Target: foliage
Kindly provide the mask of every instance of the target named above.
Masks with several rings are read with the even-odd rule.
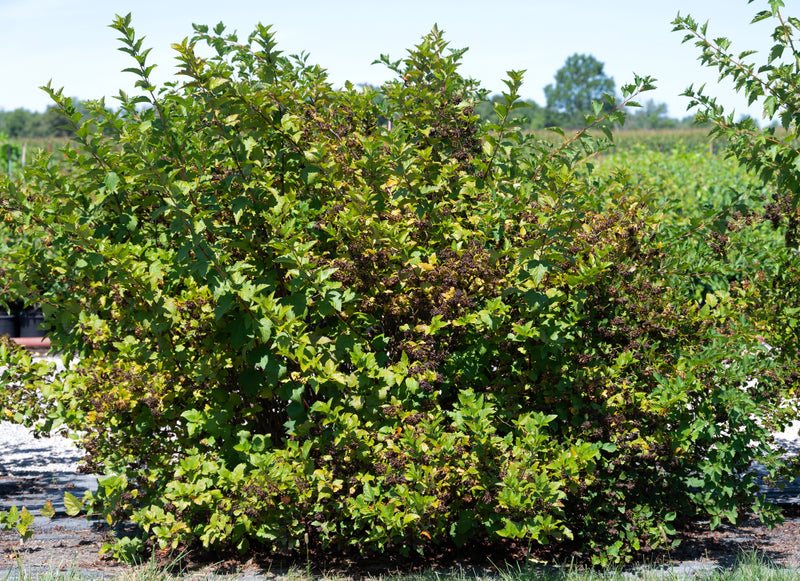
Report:
[[[695,123],[693,117],[687,117],[681,120],[675,119],[667,116],[667,109],[664,103],[657,104],[652,100],[648,100],[642,107],[632,107],[625,120],[625,131],[632,130],[638,131],[645,130],[654,130],[660,132],[667,130],[691,130]],[[538,105],[535,101],[529,100],[519,102],[524,105],[515,110],[511,116],[521,129],[531,131],[557,126],[561,124],[575,122],[558,111]],[[502,102],[503,96],[496,94],[485,100],[478,103],[475,108],[477,114],[483,122],[496,123],[500,121],[494,110],[494,103]],[[707,130],[698,131],[704,141],[707,141]]]
[[[620,153],[627,154],[635,152],[645,155],[648,150],[661,154],[670,154],[676,150],[683,150],[694,153],[703,150],[716,156],[724,153],[726,145],[725,140],[709,137],[708,128],[697,127],[674,129],[646,130],[627,128],[627,122],[624,127],[616,129],[613,133],[613,140],[608,143],[609,148],[595,154],[595,159],[614,159]],[[563,138],[558,134],[556,127],[550,127],[547,132],[541,132],[537,133],[538,138],[551,144],[556,147]],[[625,161],[621,161],[619,164],[623,170]],[[625,160],[624,156],[617,159]]]
[[[765,218],[771,189],[731,159],[713,154],[701,146],[691,149],[679,143],[670,151],[654,151],[642,145],[629,149],[617,151],[597,164],[597,174],[605,179],[624,180],[629,186],[642,192],[641,196],[661,217],[660,238],[676,258],[680,258],[680,276],[676,278],[674,284],[683,286],[690,297],[701,304],[708,293],[730,290],[731,285],[749,278],[758,278],[773,255],[784,253],[783,235],[772,228],[770,220]]]
[[[592,112],[592,102],[605,103],[606,107],[610,107],[614,100],[615,86],[614,80],[606,75],[603,69],[604,64],[591,55],[575,54],[567,58],[564,65],[555,73],[555,83],[547,85],[544,89],[548,109],[563,115],[562,123],[571,126],[579,126],[583,124],[582,116]]]
[[[16,530],[24,542],[33,536],[33,532],[30,528],[34,521],[34,515],[26,508],[19,509],[13,505],[9,510],[0,511],[0,526],[4,530]]]
[[[521,130],[536,130],[555,125],[553,121],[555,116],[550,111],[531,100],[526,101],[520,100],[520,105],[525,105],[517,108],[511,113],[511,117]],[[497,94],[488,99],[479,102],[475,107],[476,113],[483,122],[494,124],[498,124],[501,120],[495,111],[495,104],[503,102],[503,95]]]
[[[612,155],[618,152],[643,149],[661,153],[669,153],[678,148],[682,148],[688,151],[693,152],[702,149],[716,155],[724,152],[726,143],[723,139],[709,137],[708,128],[698,127],[674,129],[646,130],[635,129],[628,127],[626,122],[626,127],[614,133],[614,147],[609,151]]]
[[[6,135],[0,132],[0,174],[5,174],[15,179],[19,178],[25,165],[42,150],[50,151],[54,144],[57,148],[59,143],[63,143],[63,140],[57,139],[34,139],[22,141],[11,139]],[[3,236],[0,232],[0,240]]]
[[[774,477],[789,469],[771,444],[770,429],[785,424],[791,360],[768,351],[772,336],[753,284],[719,285],[698,297],[691,253],[708,255],[709,270],[724,262],[723,252],[677,247],[684,223],[664,224],[665,215],[620,171],[602,179],[584,168],[607,145],[631,98],[652,87],[650,78],[636,78],[610,113],[597,101],[584,118],[587,127],[553,145],[517,129],[521,73],[510,72],[495,124],[481,125],[474,109],[486,93],[457,72],[462,50],[450,50],[436,27],[403,60],[379,59],[398,75],[380,90],[330,87],[323,69],[277,51],[270,28],[259,26],[244,46],[223,28],[196,27],[194,37],[175,46],[184,79],[155,88],[148,59],[126,16],[113,23],[133,61],[140,96],[121,95],[119,112],[91,102],[85,118],[61,92],[47,88],[75,132],[74,147],[65,151],[69,172],[42,159],[27,171],[25,183],[2,182],[0,203],[15,228],[36,234],[0,258],[0,265],[15,286],[44,305],[54,348],[67,355],[68,371],[51,379],[13,344],[0,351],[5,367],[1,395],[15,420],[76,435],[85,451],[84,470],[102,474],[97,492],[82,499],[85,509],[113,523],[130,517],[161,547],[191,547],[396,554],[430,553],[443,546],[555,543],[596,563],[622,562],[644,548],[669,546],[676,525],[706,517],[715,525],[752,511],[769,521],[778,515],[759,498],[750,463],[757,459]]]
[[[774,125],[762,130],[752,118],[746,117],[737,122],[733,121],[733,113],[727,114],[715,98],[706,94],[703,87],[696,89],[691,85],[684,94],[692,98],[690,106],[699,108],[698,118],[713,125],[712,133],[728,139],[730,154],[757,174],[762,180],[775,184],[779,191],[775,200],[776,210],[779,214],[785,205],[790,214],[776,217],[788,220],[787,241],[793,246],[797,245],[797,220],[795,216],[798,203],[799,181],[797,135],[798,122],[800,118],[800,96],[797,90],[797,80],[800,75],[800,53],[795,47],[800,21],[794,17],[785,17],[780,10],[784,5],[781,0],[769,0],[769,9],[760,11],[753,19],[754,23],[773,18],[776,25],[772,35],[774,44],[764,62],[760,64],[747,61],[756,51],[746,50],[735,54],[731,49],[731,42],[723,37],[712,39],[707,36],[707,24],[700,25],[690,16],[676,18],[673,23],[676,31],[685,32],[684,42],[693,41],[701,52],[700,60],[703,65],[718,68],[721,80],[729,78],[738,92],[744,93],[750,104],[760,102],[763,106],[764,116],[767,121],[779,121],[786,133],[779,135]]]
[[[6,135],[0,133],[0,173],[12,173],[20,170],[22,158],[22,149],[16,144],[9,141]]]
[[[783,233],[786,248],[765,262],[761,276],[748,281],[758,288],[767,320],[765,326],[772,334],[771,343],[779,353],[788,357],[800,348],[796,318],[799,307],[797,290],[800,274],[797,267],[798,231],[798,200],[800,196],[800,152],[798,148],[798,125],[800,121],[800,98],[797,89],[800,72],[800,54],[796,46],[800,20],[782,13],[784,3],[779,0],[769,0],[767,9],[759,11],[753,19],[753,23],[772,20],[775,25],[771,37],[774,43],[761,63],[749,61],[756,52],[749,50],[733,53],[731,42],[726,37],[709,38],[707,24],[699,25],[690,15],[674,19],[674,30],[685,33],[684,42],[694,42],[700,51],[700,63],[720,70],[720,80],[730,79],[737,91],[743,93],[751,104],[758,102],[763,106],[764,119],[773,123],[762,130],[753,119],[747,117],[736,122],[713,97],[691,86],[684,93],[693,99],[689,106],[699,108],[697,118],[713,125],[712,135],[724,137],[728,143],[727,153],[773,188],[765,208],[765,217],[775,230]]]

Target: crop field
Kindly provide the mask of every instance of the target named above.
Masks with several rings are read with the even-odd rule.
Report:
[[[712,137],[708,126],[698,127],[667,129],[626,129],[624,126],[614,132],[613,139],[615,146],[612,152],[618,152],[630,149],[643,149],[656,152],[665,153],[672,151],[679,147],[694,151],[706,150],[712,154],[718,154],[723,152],[726,146],[726,139],[718,137]]]
[[[38,155],[51,153],[54,164],[62,161],[62,155],[58,152],[69,143],[68,138],[59,138],[55,137],[41,138],[9,139],[0,133],[0,174],[19,176],[24,166],[30,164]]]
[[[724,149],[709,148],[710,138],[704,133],[705,141],[693,132],[689,134],[695,139],[685,140],[683,134],[652,132],[615,135],[615,147],[604,153],[594,165],[597,176],[622,175],[631,188],[639,190],[642,199],[661,209],[670,221],[685,225],[694,220],[710,219],[737,204],[753,205],[761,202],[772,193],[759,179],[740,165],[735,159],[726,156]]]

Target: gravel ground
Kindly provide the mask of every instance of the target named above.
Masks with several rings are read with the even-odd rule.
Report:
[[[15,476],[36,475],[52,472],[60,472],[75,473],[81,454],[70,439],[64,437],[38,438],[33,437],[30,430],[22,426],[6,422],[0,422],[0,476],[11,475]]]
[[[35,516],[32,538],[23,543],[17,531],[0,532],[0,576],[4,579],[18,577],[20,565],[30,575],[44,574],[51,570],[76,569],[89,576],[115,576],[120,567],[116,564],[99,558],[100,549],[107,541],[107,531],[101,526],[90,523],[83,517],[67,517],[63,503],[64,492],[68,491],[80,498],[87,489],[96,489],[95,477],[76,474],[77,464],[81,456],[71,440],[61,437],[35,438],[27,428],[2,421],[0,425],[0,509],[6,510],[13,506],[28,508]],[[39,510],[49,500],[56,511],[55,518],[49,519],[39,516]]]

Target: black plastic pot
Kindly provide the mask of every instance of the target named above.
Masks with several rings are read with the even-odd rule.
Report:
[[[17,337],[19,333],[19,319],[16,311],[14,310],[9,311],[4,309],[0,309],[0,335],[6,335],[12,337]]]
[[[24,309],[19,316],[19,332],[18,337],[42,337],[45,335],[45,331],[40,328],[44,321],[44,317],[41,308]]]

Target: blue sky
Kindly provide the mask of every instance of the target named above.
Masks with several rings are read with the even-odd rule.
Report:
[[[679,12],[710,23],[709,33],[734,40],[733,48],[768,50],[771,23],[748,24],[755,13],[767,7],[766,0],[667,0],[636,2],[598,2],[594,0],[443,0],[369,1],[263,0],[256,1],[160,0],[0,0],[0,111],[21,107],[42,111],[51,101],[38,87],[51,80],[68,95],[83,98],[111,97],[121,89],[134,93],[132,75],[119,72],[133,62],[117,49],[116,32],[108,27],[116,14],[132,13],[134,27],[146,47],[153,47],[149,62],[159,65],[154,78],[164,82],[174,73],[174,54],[169,45],[191,35],[193,22],[212,25],[221,21],[245,38],[256,22],[272,24],[280,49],[289,54],[308,51],[311,60],[327,69],[335,86],[347,81],[379,84],[392,76],[382,65],[370,65],[382,52],[398,59],[437,23],[453,48],[470,47],[464,57],[462,73],[480,80],[485,88],[499,92],[507,69],[527,69],[522,95],[544,105],[543,88],[572,53],[592,54],[605,64],[605,70],[619,86],[632,80],[634,72],[658,78],[658,90],[643,96],[668,105],[670,116],[685,117],[688,100],[678,95],[691,83],[704,84],[728,107],[760,117],[759,109],[746,109],[744,98],[736,96],[729,82],[718,83],[714,71],[700,67],[695,47],[681,44],[682,35],[671,32],[671,22]],[[788,13],[800,16],[799,0],[786,0]]]

